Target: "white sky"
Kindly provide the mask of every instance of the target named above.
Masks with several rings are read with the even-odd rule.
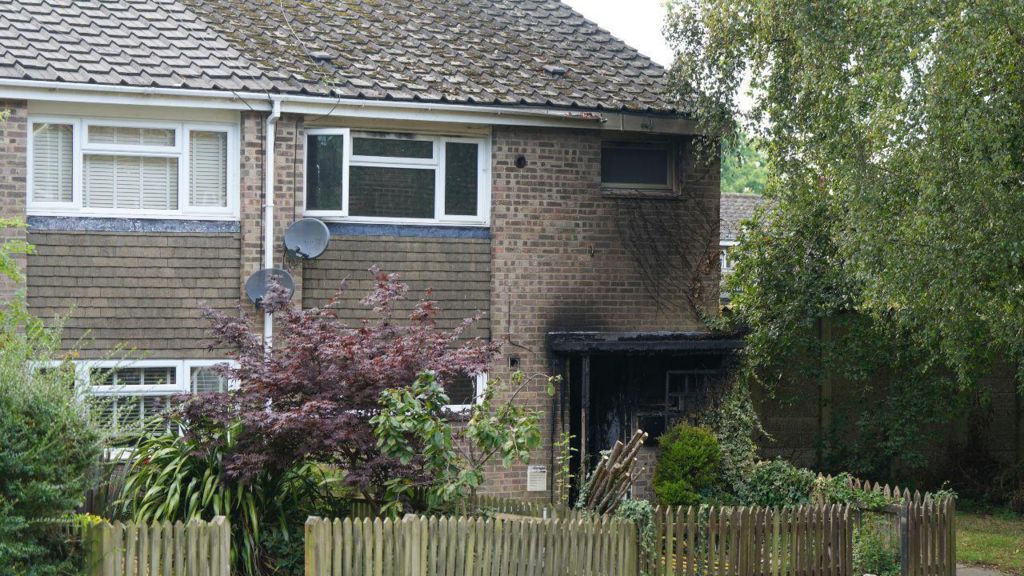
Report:
[[[668,66],[672,59],[672,54],[662,35],[662,27],[666,10],[662,0],[562,0],[567,4],[592,21],[663,66]]]

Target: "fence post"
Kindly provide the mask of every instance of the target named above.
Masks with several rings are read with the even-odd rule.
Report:
[[[910,572],[910,507],[911,503],[909,498],[905,498],[902,503],[899,514],[900,538],[900,556],[901,576],[909,576]]]

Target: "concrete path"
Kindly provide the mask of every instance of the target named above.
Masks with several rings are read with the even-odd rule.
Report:
[[[1004,573],[994,569],[982,567],[959,565],[958,563],[957,570],[957,576],[1005,576]]]

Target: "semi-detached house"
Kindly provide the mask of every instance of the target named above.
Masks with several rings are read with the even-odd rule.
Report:
[[[225,384],[204,368],[225,358],[211,349],[199,305],[259,315],[242,291],[248,276],[270,266],[289,270],[302,306],[322,306],[347,277],[350,286],[339,306],[353,323],[369,314],[358,301],[371,287],[370,266],[401,274],[415,293],[430,288],[443,308],[442,325],[482,312],[472,334],[502,341],[503,354],[490,373],[504,375],[512,368],[566,377],[554,399],[539,384],[519,399],[543,411],[544,444],[532,464],[551,469],[553,437],[571,431],[582,453],[592,456],[639,424],[654,433],[699,407],[737,342],[707,337],[695,309],[718,302],[718,161],[699,161],[696,130],[684,107],[666,92],[666,71],[557,0],[319,0],[10,0],[0,5],[0,108],[9,112],[0,130],[0,216],[27,219],[28,229],[15,231],[37,247],[25,261],[29,310],[45,318],[66,314],[65,345],[79,347],[83,379],[118,345],[137,350],[137,361],[122,365],[107,389],[121,418],[142,417],[164,406],[171,394],[222,389]],[[284,230],[305,216],[323,220],[331,231],[327,252],[312,261],[290,258],[281,246]],[[544,468],[521,467],[489,476],[488,490],[510,494],[544,497],[552,480]]]

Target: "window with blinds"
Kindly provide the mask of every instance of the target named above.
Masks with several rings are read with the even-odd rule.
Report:
[[[33,176],[31,190],[31,198],[33,202],[73,202],[72,186],[74,149],[73,144],[73,124],[38,123],[33,125],[32,134],[32,146],[33,152],[31,160]]]
[[[81,382],[88,382],[89,404],[95,418],[111,434],[111,448],[128,447],[140,433],[159,433],[171,431],[172,425],[163,417],[166,410],[173,408],[183,395],[229,392],[233,384],[214,367],[222,362],[204,360],[168,360],[164,361],[139,361],[145,365],[124,366],[112,361],[78,363],[76,369]]]
[[[227,134],[223,132],[193,131],[190,134],[189,167],[189,202],[193,206],[227,207]]]
[[[30,119],[32,135],[30,146],[29,177],[30,182],[29,213],[73,215],[77,212],[92,215],[121,214],[159,217],[182,215],[237,215],[237,130],[234,126],[158,123],[147,125],[136,122],[46,118]]]

